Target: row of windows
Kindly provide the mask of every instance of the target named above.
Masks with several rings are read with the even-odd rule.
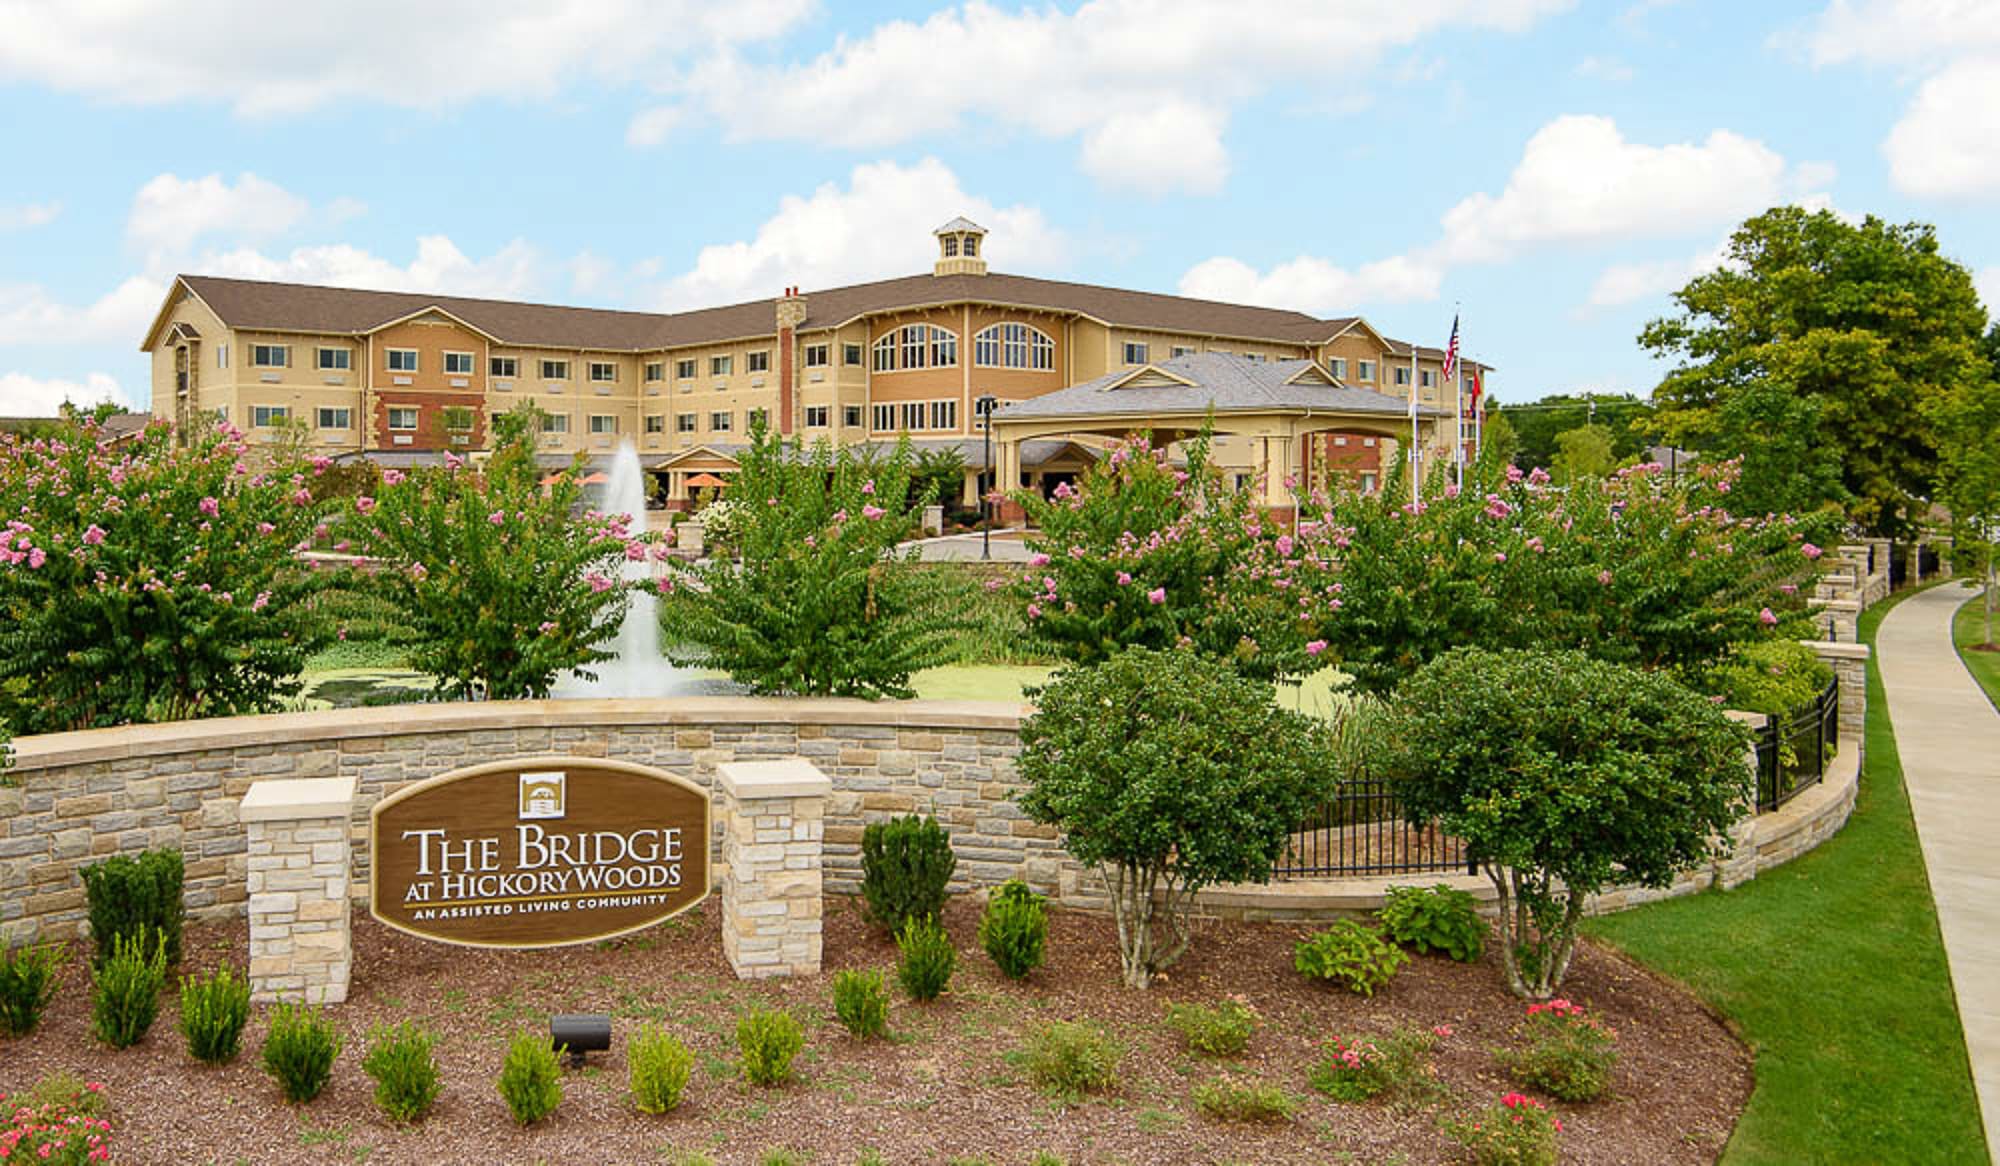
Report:
[[[932,324],[912,324],[887,332],[875,342],[872,368],[876,373],[956,366],[958,362],[958,337],[952,331]],[[1051,371],[1055,368],[1054,340],[1045,333],[1023,323],[994,324],[974,335],[974,366]]]
[[[956,430],[958,426],[958,401],[954,399],[880,404],[873,405],[872,428],[878,432],[937,430]]]

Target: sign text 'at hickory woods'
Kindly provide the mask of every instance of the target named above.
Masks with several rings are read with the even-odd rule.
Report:
[[[594,941],[651,926],[699,902],[709,891],[710,803],[706,790],[665,770],[597,758],[535,757],[477,765],[419,783],[383,799],[372,810],[370,834],[371,913],[392,927],[430,939],[476,946],[541,947]]]

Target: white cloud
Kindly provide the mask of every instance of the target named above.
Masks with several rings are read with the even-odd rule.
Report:
[[[1228,302],[1253,304],[1325,314],[1348,312],[1367,304],[1396,303],[1437,299],[1443,271],[1418,259],[1398,255],[1350,270],[1318,257],[1302,256],[1262,272],[1232,257],[1215,257],[1198,264],[1182,276],[1178,290],[1185,295]]]
[[[102,372],[90,372],[82,382],[59,379],[43,379],[20,373],[0,373],[0,415],[37,417],[55,415],[65,401],[84,408],[107,401],[128,409],[138,408],[137,402],[114,377]]]
[[[1646,263],[1617,264],[1607,268],[1595,280],[1586,298],[1586,309],[1619,306],[1668,294],[1678,290],[1695,277],[1719,268],[1727,258],[1727,241],[1722,245],[1686,258]]]
[[[166,280],[135,274],[89,305],[72,305],[59,302],[38,284],[0,285],[0,348],[13,346],[102,344],[135,347],[166,293]]]
[[[1617,57],[1601,57],[1593,55],[1586,57],[1576,65],[1574,71],[1577,76],[1588,79],[1618,83],[1631,81],[1636,76],[1634,68]]]
[[[629,123],[626,134],[627,144],[634,147],[651,147],[661,145],[685,119],[685,110],[675,106],[659,106],[644,110],[634,116]]]
[[[1081,139],[1084,166],[1097,176],[1124,175],[1138,148],[1115,141],[1110,132],[1120,125],[1155,135],[1175,127],[1193,136],[1167,143],[1151,163],[1164,169],[1163,185],[1188,189],[1193,168],[1172,155],[1181,148],[1195,153],[1207,174],[1218,168],[1221,129],[1236,106],[1279,85],[1325,88],[1377,64],[1385,53],[1447,28],[1517,31],[1574,0],[1351,0],[1338,4],[1275,0],[1090,0],[1070,11],[1042,5],[1011,10],[974,0],[923,19],[887,21],[809,61],[760,65],[726,49],[662,85],[664,92],[718,120],[732,139],[792,140],[873,149],[955,129],[972,117],[1045,137]],[[643,141],[655,131],[636,122],[627,136]],[[1164,109],[1176,109],[1170,120],[1151,116]],[[1196,178],[1193,189],[1212,189],[1206,179]]]
[[[2000,6],[1981,0],[1833,0],[1814,22],[1808,46],[1812,62],[1820,66],[1853,63],[1899,66],[1930,66],[1941,56],[2000,49]]]
[[[1567,114],[1545,125],[1529,141],[1500,195],[1474,194],[1450,209],[1443,218],[1442,255],[1457,261],[1497,261],[1532,246],[1683,233],[1733,221],[1782,201],[1786,175],[1784,159],[1762,143],[1725,130],[1713,131],[1704,142],[1653,146],[1627,141],[1611,118]]]
[[[1150,110],[1117,113],[1084,135],[1080,160],[1083,170],[1106,188],[1151,195],[1175,190],[1210,195],[1222,189],[1230,165],[1222,137],[1224,117],[1214,110],[1181,102],[1170,102]]]
[[[305,246],[276,257],[248,247],[202,255],[190,269],[215,276],[497,298],[518,298],[533,293],[543,282],[539,252],[519,238],[482,259],[471,259],[446,235],[420,236],[413,260],[402,265],[348,244]]]
[[[167,172],[150,180],[135,194],[125,229],[131,242],[149,253],[190,250],[202,236],[223,235],[238,239],[263,239],[283,234],[304,220],[311,209],[307,200],[247,171],[232,185],[218,173],[187,180]]]
[[[1064,234],[1049,225],[1038,208],[1021,204],[1002,207],[966,192],[951,169],[932,157],[909,166],[886,161],[855,166],[846,188],[824,183],[809,196],[787,195],[751,239],[703,247],[692,268],[655,289],[650,307],[678,310],[777,296],[785,286],[827,287],[927,270],[936,255],[930,228],[962,214],[990,230],[986,257],[994,269],[1018,272],[1060,268],[1071,248]]]
[[[285,115],[352,99],[428,109],[471,100],[544,98],[572,83],[652,79],[694,54],[783,34],[814,9],[813,0],[734,0],[726,5],[693,0],[596,0],[583,4],[552,4],[542,0],[459,0],[414,4],[399,0],[346,0],[338,4],[289,4],[279,14],[260,0],[147,0],[0,0],[0,80],[41,84],[66,92],[133,104],[220,100],[244,115]]]
[[[0,206],[0,231],[29,229],[45,225],[53,221],[61,212],[61,203],[52,201],[47,203]]]

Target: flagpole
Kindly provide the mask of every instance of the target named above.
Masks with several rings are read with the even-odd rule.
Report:
[[[1411,341],[1410,354],[1409,402],[1412,438],[1409,462],[1411,478],[1412,504],[1420,504],[1421,462],[1417,383],[1418,376],[1417,345]]]
[[[1451,360],[1455,391],[1455,419],[1454,442],[1455,482],[1462,491],[1463,486],[1465,462],[1464,447],[1463,347],[1459,323],[1459,314],[1456,303],[1451,341],[1455,355]]]

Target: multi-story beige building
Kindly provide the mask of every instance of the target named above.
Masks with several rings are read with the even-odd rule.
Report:
[[[643,313],[181,275],[141,344],[152,356],[152,412],[183,423],[214,416],[257,436],[289,417],[305,421],[322,452],[403,464],[486,449],[492,418],[525,400],[547,412],[543,452],[554,462],[574,454],[607,455],[627,439],[663,481],[670,504],[685,505],[700,483],[726,479],[757,415],[783,434],[848,443],[889,441],[906,432],[918,444],[953,444],[968,455],[967,498],[977,497],[982,399],[1001,406],[1185,356],[1214,353],[1254,362],[1309,360],[1332,384],[1381,393],[1448,412],[1456,394],[1442,382],[1443,353],[1390,340],[1359,317],[1321,319],[1295,312],[989,272],[982,256],[985,231],[962,218],[937,229],[939,256],[932,273],[806,293],[791,287],[775,299],[673,314]],[[1041,441],[1018,453],[1023,481],[1080,464],[1092,447],[1079,442]],[[1222,432],[1217,458],[1229,466],[1256,467],[1248,441]]]

